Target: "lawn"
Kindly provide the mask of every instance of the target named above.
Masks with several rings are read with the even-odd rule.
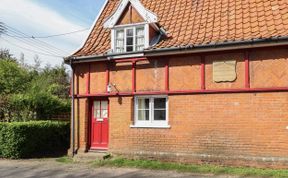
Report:
[[[202,173],[205,174],[213,174],[217,175],[222,174],[233,175],[244,176],[267,177],[284,178],[288,178],[288,170],[280,169],[265,169],[245,167],[232,167],[222,166],[207,164],[198,165],[194,164],[182,164],[178,163],[164,162],[148,160],[133,160],[122,158],[112,158],[114,159],[97,160],[93,162],[93,166],[98,167],[106,166],[109,167],[128,167],[145,169],[160,170],[174,170],[180,172]]]

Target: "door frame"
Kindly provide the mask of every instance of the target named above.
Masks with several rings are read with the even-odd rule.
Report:
[[[105,151],[109,149],[110,134],[109,129],[110,131],[110,104],[109,97],[93,97],[89,99],[88,108],[88,113],[87,111],[88,117],[88,133],[87,131],[88,139],[88,150],[94,150]],[[108,104],[108,122],[108,139],[107,148],[95,149],[91,149],[91,144],[92,140],[91,136],[92,128],[92,117],[93,111],[92,113],[93,105],[95,100],[106,100]]]

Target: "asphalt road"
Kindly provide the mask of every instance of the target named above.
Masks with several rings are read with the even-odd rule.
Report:
[[[77,178],[81,177],[86,178],[121,178],[178,178],[189,178],[187,177],[198,178],[212,177],[219,178],[237,178],[234,176],[222,176],[204,175],[185,173],[178,173],[174,171],[157,171],[137,169],[125,168],[95,168],[88,164],[80,163],[75,163],[71,164],[63,163],[56,162],[55,159],[21,160],[6,160],[0,159],[0,177],[11,178],[47,178],[51,177],[56,178]]]

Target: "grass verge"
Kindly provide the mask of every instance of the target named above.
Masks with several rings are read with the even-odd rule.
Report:
[[[64,157],[57,158],[56,161],[62,163],[69,163],[69,164],[74,162],[73,159],[67,156],[62,156]]]
[[[216,174],[214,175],[224,174],[244,176],[269,177],[278,178],[288,178],[288,170],[280,169],[279,170],[273,169],[247,168],[249,167],[231,167],[221,166],[206,164],[201,165],[191,164],[187,164],[173,163],[156,161],[146,160],[133,160],[121,158],[113,158],[115,159],[99,160],[93,161],[93,165],[97,167],[107,166],[116,167],[129,167],[146,169],[159,170],[174,170],[180,172],[186,172],[206,174]]]

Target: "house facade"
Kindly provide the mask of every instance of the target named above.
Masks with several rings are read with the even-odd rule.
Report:
[[[95,22],[88,37],[81,48],[65,60],[73,68],[72,90],[72,103],[71,152],[78,154],[93,150],[128,156],[187,162],[213,162],[225,164],[287,167],[288,162],[288,5],[286,1],[247,0],[243,1],[159,0],[107,0]]]

